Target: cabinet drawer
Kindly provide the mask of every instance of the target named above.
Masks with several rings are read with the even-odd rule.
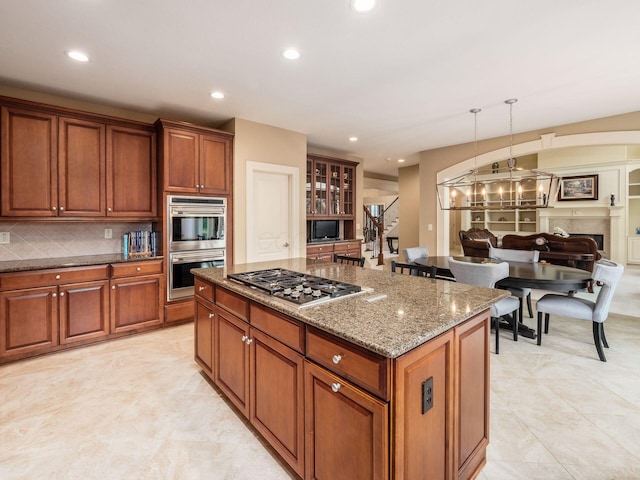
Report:
[[[312,327],[307,327],[307,357],[337,374],[353,382],[385,400],[389,400],[390,370],[389,366],[390,360],[384,357],[355,346]]]
[[[194,283],[194,288],[195,294],[213,303],[214,303],[215,299],[214,294],[214,286],[211,284],[198,278],[195,278]]]
[[[128,277],[140,275],[158,274],[162,273],[162,263],[161,259],[156,261],[149,261],[133,262],[113,264],[111,265],[112,271],[112,278]]]
[[[338,243],[334,245],[334,249],[335,253],[340,254],[345,254],[349,249],[348,245],[350,245],[346,243]]]
[[[332,254],[334,250],[334,246],[331,244],[322,244],[324,245],[319,245],[307,246],[307,256],[312,255],[328,254]]]
[[[304,354],[304,328],[302,324],[292,319],[287,318],[259,304],[250,303],[250,324],[277,340],[299,352]]]
[[[6,273],[0,275],[0,291],[49,286],[64,284],[108,279],[108,265],[102,265],[100,266],[92,266],[61,269],[53,269],[24,272]]]
[[[246,321],[248,317],[248,300],[241,296],[224,288],[217,286],[215,294],[215,304],[223,308],[229,312]]]

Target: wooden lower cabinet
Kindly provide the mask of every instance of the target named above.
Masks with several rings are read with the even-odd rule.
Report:
[[[305,418],[306,458],[305,479],[324,480],[340,479],[359,480],[380,480],[389,478],[388,437],[388,404],[377,399],[326,370],[305,360]]]
[[[309,480],[339,479],[466,480],[476,478],[485,463],[489,432],[489,342],[490,324],[488,310],[479,314],[395,359],[384,357],[259,304],[225,288],[204,283],[200,294],[196,293],[196,360],[205,370],[212,369],[214,382],[299,476]]]
[[[0,357],[4,357],[41,351],[45,351],[59,344],[58,343],[57,287],[36,288],[10,291],[0,293]]]
[[[213,379],[213,370],[214,372],[213,362],[215,307],[211,303],[201,299],[197,299],[195,305],[194,319],[195,339],[194,352],[195,350],[195,360],[210,378]]]
[[[61,286],[59,293],[59,308],[60,344],[66,344],[81,340],[102,337],[109,334],[109,280],[95,281]]]

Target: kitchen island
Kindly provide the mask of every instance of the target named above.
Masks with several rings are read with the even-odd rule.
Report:
[[[207,375],[299,476],[309,479],[459,479],[475,478],[486,461],[489,427],[489,306],[509,294],[503,291],[343,265],[307,263],[305,259],[287,260],[230,266],[225,269],[194,269],[196,294],[195,319],[195,359]],[[303,307],[229,279],[226,275],[272,268],[283,268],[362,286],[361,293]]]

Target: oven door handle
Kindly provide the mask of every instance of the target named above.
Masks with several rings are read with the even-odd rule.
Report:
[[[206,261],[219,260],[224,259],[225,255],[224,252],[216,252],[212,253],[193,255],[179,255],[171,254],[171,263],[185,263],[197,261]]]

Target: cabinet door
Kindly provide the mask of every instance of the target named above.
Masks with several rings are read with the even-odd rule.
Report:
[[[12,291],[0,293],[0,357],[5,357],[42,350],[58,345],[57,287],[46,287]]]
[[[341,208],[340,214],[349,217],[353,217],[354,213],[354,199],[355,191],[354,187],[355,175],[355,168],[350,166],[343,166],[341,172],[342,185],[341,194],[342,207]]]
[[[217,313],[215,320],[214,343],[214,380],[216,384],[225,394],[240,410],[245,416],[249,417],[249,362],[250,358],[249,347],[246,342],[249,338],[249,324],[217,307]]]
[[[161,324],[163,319],[160,306],[162,288],[161,275],[147,276],[115,279],[111,281],[111,294],[110,298],[111,308],[111,333],[133,330],[138,328]]]
[[[33,111],[2,107],[1,112],[1,196],[2,200],[1,211],[3,216],[33,216],[46,217],[57,216],[58,199],[57,194],[58,173],[57,168],[57,116]]]
[[[306,207],[306,212],[307,216],[312,215],[314,206],[313,201],[315,193],[314,178],[313,161],[307,158],[306,167],[306,185],[305,189]]]
[[[199,172],[200,192],[208,194],[229,194],[231,185],[232,153],[231,154],[232,144],[230,139],[220,136],[200,134],[200,167]]]
[[[195,360],[203,369],[210,378],[213,378],[213,360],[215,309],[213,305],[196,296],[194,321],[195,333]]]
[[[343,210],[342,199],[343,195],[342,190],[343,183],[342,178],[342,167],[338,164],[328,164],[329,174],[329,189],[328,193],[329,197],[329,215],[336,216],[341,215]]]
[[[250,420],[253,425],[267,440],[270,444],[300,476],[304,476],[304,393],[303,356],[256,329],[251,328],[250,369]]]
[[[195,193],[198,193],[199,177],[199,134],[188,131],[172,129],[165,129],[163,146],[164,154],[164,175],[165,181],[164,190],[169,191]]]
[[[109,298],[108,291],[109,283],[108,280],[89,282],[60,286],[59,296],[60,344],[72,343],[76,341],[105,336],[109,334]]]
[[[328,195],[329,187],[328,183],[329,173],[329,166],[327,162],[316,161],[315,160],[313,169],[314,173],[313,189],[314,197],[312,208],[312,215],[328,215],[329,211],[328,200]]]
[[[153,217],[157,215],[156,178],[157,174],[156,137],[155,133],[146,130],[122,127],[107,126],[107,146],[106,150],[107,162],[106,182],[107,186],[107,216],[138,217]]]
[[[305,431],[306,439],[305,479],[324,480],[343,478],[353,480],[376,480],[389,478],[388,465],[388,405],[312,363],[305,361]]]
[[[456,362],[457,366],[455,404],[455,420],[454,431],[457,432],[454,452],[457,478],[462,479],[476,478],[479,470],[486,462],[486,448],[488,444],[489,430],[489,393],[490,389],[489,366],[489,349],[490,323],[489,316],[486,312],[475,317],[455,328],[454,332],[456,348]]]
[[[105,124],[62,117],[59,120],[58,183],[58,196],[59,200],[58,211],[59,216],[104,216],[106,211],[105,158]]]

